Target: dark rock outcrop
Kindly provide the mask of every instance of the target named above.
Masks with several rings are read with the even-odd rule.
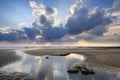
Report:
[[[96,73],[93,71],[94,70],[85,66],[81,66],[77,65],[66,72],[71,73],[76,73],[77,74],[80,70],[81,74],[86,75],[90,75],[88,74],[94,75]]]
[[[67,70],[68,73],[76,73],[76,74],[80,71],[76,69],[70,69],[72,70]]]

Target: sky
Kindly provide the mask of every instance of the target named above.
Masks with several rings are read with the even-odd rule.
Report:
[[[23,44],[44,45],[48,46],[55,45],[59,45],[63,46],[67,45],[72,46],[120,46],[120,0],[0,0],[0,45],[10,45],[14,44],[16,45]]]

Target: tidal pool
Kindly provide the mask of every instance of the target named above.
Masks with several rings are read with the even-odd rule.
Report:
[[[17,72],[21,72],[30,74],[35,80],[120,80],[120,73],[116,72],[112,72],[100,70],[96,68],[94,68],[92,69],[96,72],[95,73],[94,75],[85,75],[81,74],[81,72],[76,73],[78,74],[69,73],[66,71],[72,67],[70,66],[72,66],[79,63],[80,64],[84,63],[84,62],[87,57],[82,56],[84,55],[80,55],[73,53],[72,53],[66,56],[52,56],[48,55],[42,56],[32,56],[25,53],[24,50],[15,50],[16,54],[22,57],[22,59],[21,60],[11,64],[5,66],[1,68],[0,67],[0,71]]]

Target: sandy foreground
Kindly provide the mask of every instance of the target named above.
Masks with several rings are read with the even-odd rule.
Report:
[[[10,50],[0,50],[0,67],[1,67],[8,64],[12,63],[18,60],[20,60],[20,57],[16,55],[14,51]]]
[[[57,56],[61,56],[61,55],[63,56],[68,54],[71,53],[81,54],[85,56],[86,57],[86,61],[85,61],[84,65],[87,65],[99,68],[100,69],[107,70],[111,71],[120,72],[120,49],[113,49],[109,48],[105,49],[104,48],[100,49],[94,48],[72,48],[70,49],[41,49],[29,50],[25,50],[26,53],[32,55],[37,56],[50,55]],[[15,51],[9,50],[0,50],[0,67],[2,67],[6,65],[14,62],[20,60],[20,56],[17,55],[13,52]],[[15,72],[13,73],[1,72],[0,70],[0,80],[33,80],[28,74]]]
[[[0,50],[0,67],[2,67],[8,64],[14,63],[15,62],[21,60],[21,57],[15,54],[16,53],[12,50],[3,49],[5,50]],[[27,74],[18,72],[12,72],[14,73],[10,72],[0,71],[0,80],[33,80],[32,77]]]

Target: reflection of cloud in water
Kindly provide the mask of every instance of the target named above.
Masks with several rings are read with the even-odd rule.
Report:
[[[67,74],[67,69],[71,66],[76,63],[81,62],[85,60],[85,57],[81,55],[75,54],[71,54],[67,56],[44,56],[40,59],[39,64],[36,64],[36,65],[33,72],[35,76],[36,79],[39,80],[39,79],[42,80],[66,80],[68,75]]]
[[[24,53],[24,52],[20,50],[16,50],[16,54],[22,57],[22,60],[16,62],[12,64],[10,64],[0,69],[1,70],[6,71],[21,72],[28,73],[32,73],[33,77],[37,78],[35,79],[38,80],[120,80],[120,73],[116,73],[103,71],[99,70],[93,68],[94,72],[95,70],[95,75],[82,75],[80,71],[78,74],[68,74],[67,72],[68,68],[69,68],[73,65],[77,63],[82,63],[85,59],[85,57],[84,56],[72,53],[70,55],[64,56],[48,56],[48,55],[41,57],[32,56]]]
[[[75,54],[69,54],[71,55],[63,56],[44,56],[40,59],[39,64],[36,64],[35,68],[33,70],[33,74],[36,80],[120,80],[120,76],[119,78],[118,73],[108,72],[99,70],[95,68],[92,69],[95,71],[95,75],[82,75],[80,71],[78,74],[68,74],[67,71],[69,67],[77,63],[81,63],[80,62],[82,63],[85,59],[85,57],[81,55]]]
[[[5,71],[14,72],[18,72],[31,73],[31,70],[36,62],[38,62],[38,58],[36,58],[33,56],[31,56],[27,54],[20,50],[17,50],[15,51],[17,55],[19,55],[22,59],[20,61],[16,61],[16,62],[3,67],[1,70],[0,68],[0,70]]]

